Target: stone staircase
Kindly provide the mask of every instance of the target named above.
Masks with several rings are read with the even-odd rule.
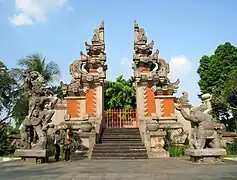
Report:
[[[137,128],[106,128],[103,133],[101,140],[101,144],[95,144],[95,145],[92,152],[92,159],[147,159],[148,157],[146,149],[141,139],[139,129]]]

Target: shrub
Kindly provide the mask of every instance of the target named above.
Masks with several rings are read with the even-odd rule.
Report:
[[[185,154],[185,149],[187,149],[187,147],[183,145],[172,145],[168,147],[167,150],[169,153],[170,157],[178,157],[186,155]]]
[[[8,137],[11,132],[11,128],[6,125],[0,125],[0,156],[4,156],[9,155],[14,153],[15,149],[15,147],[11,145],[11,143]]]
[[[166,130],[166,135],[164,139],[165,141],[164,149],[169,152],[170,157],[177,157],[184,156],[185,154],[185,149],[189,148],[188,147],[187,145],[178,145],[173,142],[171,138],[171,133],[170,131],[166,129],[165,132]]]
[[[232,143],[227,145],[227,148],[226,148],[228,156],[229,155],[237,155],[237,140],[234,140],[236,141]]]

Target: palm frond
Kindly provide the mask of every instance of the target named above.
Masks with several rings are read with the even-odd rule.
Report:
[[[46,58],[41,55],[37,53],[25,57],[19,60],[18,63],[23,69],[21,69],[15,70],[15,74],[17,70],[18,72],[19,70],[17,77],[23,77],[20,72],[21,71],[24,69],[30,71],[36,71],[40,73],[44,78],[46,83],[48,83],[51,81],[55,80],[60,74],[59,66],[55,63],[52,61],[47,64],[46,62]]]
[[[56,80],[54,79],[60,76],[60,72],[59,67],[55,62],[51,61],[46,65],[44,73],[44,76],[47,81],[51,81]]]

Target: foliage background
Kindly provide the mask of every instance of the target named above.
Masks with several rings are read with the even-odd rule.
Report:
[[[227,130],[232,131],[237,131],[237,48],[227,41],[226,43],[218,46],[215,51],[213,55],[209,56],[205,55],[200,59],[200,64],[197,71],[200,76],[200,80],[198,83],[200,87],[202,93],[211,93],[213,96],[212,100],[213,114],[217,120],[218,120],[226,126]]]
[[[134,79],[132,76],[130,79],[126,80],[124,79],[122,75],[121,74],[114,82],[112,81],[106,81],[105,84],[105,91],[104,95],[105,101],[104,99],[105,109],[135,109],[136,107],[136,92],[134,87],[133,85]]]

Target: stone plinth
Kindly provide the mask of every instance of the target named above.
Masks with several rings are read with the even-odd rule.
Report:
[[[52,156],[54,154],[53,150],[48,150],[50,149],[45,150],[31,149],[17,149],[15,152],[15,156],[21,157],[22,161],[28,163],[47,163],[50,156]]]
[[[165,157],[169,157],[169,155],[167,151],[163,149],[164,145],[164,137],[166,134],[167,133],[163,131],[160,131],[156,132],[146,132],[147,139],[146,137],[147,142],[145,143],[146,145],[147,150],[148,154],[148,158],[156,158]]]
[[[198,163],[209,163],[222,162],[223,156],[226,155],[226,150],[224,149],[219,149],[209,148],[207,149],[186,149],[185,152],[186,155],[190,156],[190,160],[193,162]]]
[[[82,145],[87,148],[88,148],[88,159],[91,159],[91,156],[93,148],[95,144],[96,137],[96,133],[93,131],[91,132],[84,132],[79,135],[82,142]]]

